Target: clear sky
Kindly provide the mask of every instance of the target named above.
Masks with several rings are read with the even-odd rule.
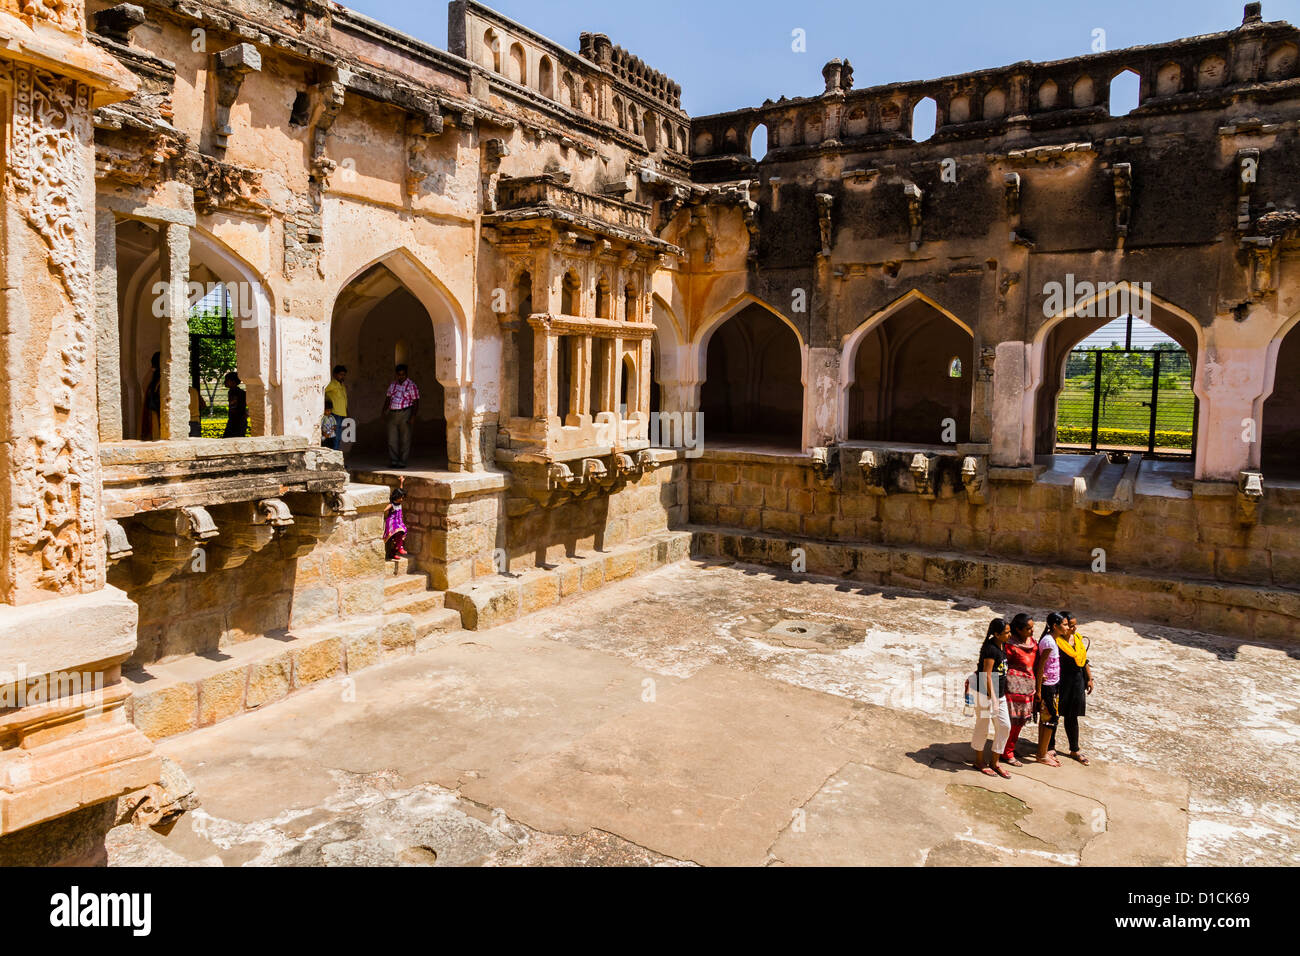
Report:
[[[823,89],[820,67],[832,57],[847,57],[854,65],[856,87],[932,78],[1027,60],[1054,60],[1093,52],[1094,30],[1103,30],[1106,49],[1160,42],[1238,27],[1244,4],[1238,0],[1094,0],[1084,3],[1055,0],[891,0],[749,0],[495,0],[487,5],[575,51],[581,31],[601,32],[683,86],[683,108],[695,116],[762,104],[763,99],[817,94]],[[412,3],[395,0],[351,0],[347,6],[445,50],[448,4],[434,0]],[[1264,0],[1264,19],[1300,22],[1300,0]],[[804,30],[806,53],[792,51],[792,32]]]

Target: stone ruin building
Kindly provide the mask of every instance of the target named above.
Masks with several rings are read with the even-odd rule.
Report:
[[[1169,43],[857,90],[848,61],[826,63],[823,92],[712,116],[688,117],[677,84],[601,34],[582,34],[576,53],[470,0],[450,3],[449,51],[438,50],[327,0],[1,0],[4,195],[0,408],[0,858],[7,862],[95,861],[114,821],[160,822],[184,807],[152,745],[468,629],[483,629],[688,555],[717,556],[888,586],[1051,604],[1254,639],[1294,639],[1300,613],[1300,31],[1249,6],[1237,28]],[[1186,353],[1192,384],[1190,439],[1181,453],[1119,452],[1059,453],[1058,403],[1071,350],[1117,316],[1117,300]],[[248,437],[189,438],[193,287],[230,291],[230,342],[250,406]],[[381,399],[395,361],[406,361],[424,394],[414,440],[423,465],[406,474],[410,557],[384,561],[380,516],[399,473],[382,467]],[[322,390],[335,363],[347,364],[356,442],[347,457],[319,445]],[[140,412],[153,353],[160,353],[160,411],[147,441]],[[1139,106],[1112,117],[1109,86],[1125,72],[1139,77]],[[935,134],[913,138],[913,116],[922,100],[934,101]]]

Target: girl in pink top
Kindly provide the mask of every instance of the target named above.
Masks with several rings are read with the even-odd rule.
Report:
[[[401,556],[405,556],[407,552],[404,547],[404,540],[407,529],[404,520],[401,504],[405,496],[405,492],[399,487],[392,491],[390,498],[390,504],[384,514],[384,539],[386,550],[386,558],[391,559]]]

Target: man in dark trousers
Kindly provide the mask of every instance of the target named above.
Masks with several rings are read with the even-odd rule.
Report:
[[[411,428],[418,411],[420,397],[418,387],[409,379],[407,365],[401,363],[395,367],[395,379],[388,388],[383,409],[387,425],[387,439],[391,468],[406,468],[409,459],[411,442]]]

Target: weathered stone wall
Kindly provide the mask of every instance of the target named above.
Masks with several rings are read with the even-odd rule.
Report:
[[[388,499],[382,488],[361,493],[367,496],[355,515],[339,518],[333,531],[303,557],[285,557],[274,541],[236,567],[197,571],[192,560],[179,574],[151,587],[131,587],[128,581],[119,582],[140,609],[138,646],[126,666],[138,667],[191,655],[210,655],[239,643],[295,629],[378,613],[383,609],[385,564],[382,537],[382,510]]]
[[[912,494],[873,495],[867,491],[860,471],[849,461],[841,470],[838,486],[817,480],[808,458],[713,451],[690,463],[690,521],[694,524],[776,534],[817,541],[868,543],[898,548],[980,555],[1090,569],[1095,561],[1094,549],[1104,548],[1106,572],[1137,572],[1177,579],[1227,582],[1294,590],[1300,586],[1300,489],[1271,488],[1259,508],[1257,524],[1243,527],[1238,521],[1236,496],[1200,484],[1184,497],[1137,495],[1132,509],[1104,517],[1073,506],[1071,485],[1026,481],[989,480],[987,505],[971,504],[964,493],[931,499]]]

